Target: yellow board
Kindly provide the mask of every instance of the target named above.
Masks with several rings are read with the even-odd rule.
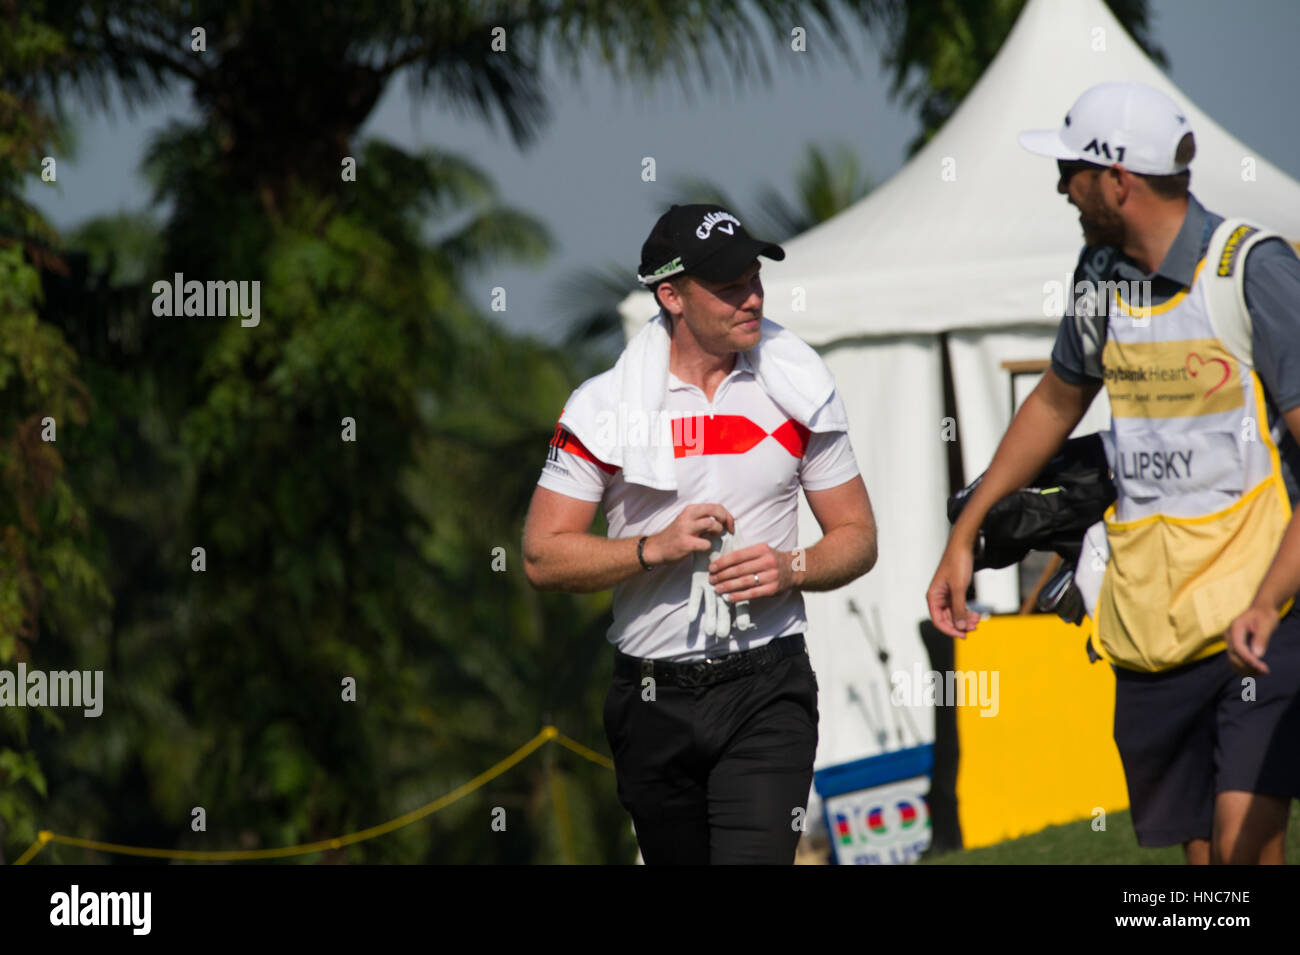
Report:
[[[1106,662],[1089,663],[1084,644],[1092,626],[1073,627],[1054,615],[1007,615],[985,619],[967,639],[955,641],[955,669],[964,672],[988,670],[987,685],[991,691],[994,671],[998,674],[996,715],[982,716],[980,705],[956,706],[960,753],[956,790],[964,847],[977,848],[1039,831],[1048,826],[1092,818],[1097,807],[1111,813],[1128,807],[1127,791],[1119,755],[1113,740],[1115,677]]]

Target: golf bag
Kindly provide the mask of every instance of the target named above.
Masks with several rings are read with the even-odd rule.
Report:
[[[1068,440],[1029,485],[999,500],[988,512],[979,530],[973,552],[973,570],[1003,568],[1020,562],[1032,550],[1055,552],[1064,560],[1064,566],[1041,591],[1038,602],[1040,611],[1054,611],[1071,623],[1078,623],[1084,616],[1083,601],[1072,580],[1086,530],[1101,519],[1105,511],[1117,498],[1100,434],[1091,434]],[[949,522],[954,523],[984,475],[949,498],[947,508]]]

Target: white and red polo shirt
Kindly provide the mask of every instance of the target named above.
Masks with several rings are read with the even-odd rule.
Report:
[[[797,546],[799,489],[824,490],[843,484],[860,474],[847,432],[813,433],[790,417],[760,388],[745,352],[738,352],[734,369],[718,387],[711,404],[701,389],[670,374],[663,411],[672,420],[677,490],[663,491],[623,481],[621,470],[595,458],[571,433],[557,427],[538,485],[578,500],[601,503],[610,539],[637,538],[664,530],[688,504],[719,503],[732,514],[743,546],[766,542],[776,550],[791,551]],[[631,577],[613,589],[614,621],[606,636],[619,650],[632,656],[676,660],[690,660],[758,647],[777,637],[805,631],[807,625],[802,595],[796,590],[750,601],[751,631],[733,630],[728,641],[703,636],[699,619],[686,619],[693,560],[690,556]]]

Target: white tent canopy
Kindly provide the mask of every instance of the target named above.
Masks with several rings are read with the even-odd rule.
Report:
[[[1030,0],[994,62],[948,123],[899,173],[852,208],[787,243],[784,262],[764,261],[765,313],[819,348],[832,370],[849,411],[853,443],[879,523],[880,563],[868,576],[832,594],[807,594],[810,651],[822,685],[819,768],[866,756],[898,745],[897,714],[888,710],[888,680],[870,649],[862,626],[877,627],[891,654],[890,670],[929,669],[916,624],[927,616],[924,594],[946,539],[947,449],[945,442],[942,361],[945,341],[952,373],[966,479],[985,469],[1013,411],[1012,394],[1023,395],[1034,379],[1012,379],[1004,361],[1048,358],[1060,316],[1060,301],[1082,244],[1076,210],[1056,190],[1056,163],[1021,150],[1016,135],[1023,129],[1058,127],[1079,93],[1103,81],[1136,80],[1164,90],[1183,108],[1197,141],[1191,190],[1212,212],[1250,217],[1293,238],[1300,237],[1300,185],[1229,135],[1193,104],[1149,61],[1100,0]],[[978,574],[979,597],[999,610],[1015,609],[1015,585],[1011,570]],[[629,336],[656,310],[650,295],[637,291],[620,305]],[[801,542],[813,542],[821,533],[805,504],[801,511]],[[1105,408],[1095,408],[1080,430],[1093,430],[1107,420]],[[920,710],[911,716],[928,742],[933,725]],[[860,619],[849,612],[850,598],[863,612]]]
[[[1300,232],[1300,186],[1221,128],[1189,101],[1144,55],[1100,0],[1031,0],[997,57],[949,122],[898,174],[850,209],[787,243],[784,262],[763,261],[767,314],[816,346],[865,335],[930,333],[1027,322],[1055,327],[1061,314],[1044,310],[1044,281],[1066,281],[1082,242],[1076,211],[1055,189],[1057,173],[1054,161],[1028,153],[1017,144],[1017,133],[1027,128],[1059,128],[1067,110],[1084,88],[1102,81],[1140,81],[1165,91],[1183,107],[1198,141],[1191,188],[1207,207],[1254,219],[1292,236]],[[633,331],[654,308],[649,296],[641,292],[628,298],[622,310]],[[796,311],[795,289],[804,290],[805,310]]]

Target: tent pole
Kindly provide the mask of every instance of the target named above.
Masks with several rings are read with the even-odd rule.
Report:
[[[954,440],[947,443],[947,458],[949,489],[950,496],[966,486],[962,453],[960,421],[957,412],[955,389],[949,350],[949,332],[939,332],[944,415],[958,424],[954,431]]]
[[[956,424],[954,431],[954,440],[947,442],[947,461],[949,492],[949,497],[966,486],[961,441],[961,426],[957,411],[955,388],[949,349],[949,332],[939,332],[944,415],[951,418]],[[971,600],[975,599],[974,574],[967,590],[966,599]]]

